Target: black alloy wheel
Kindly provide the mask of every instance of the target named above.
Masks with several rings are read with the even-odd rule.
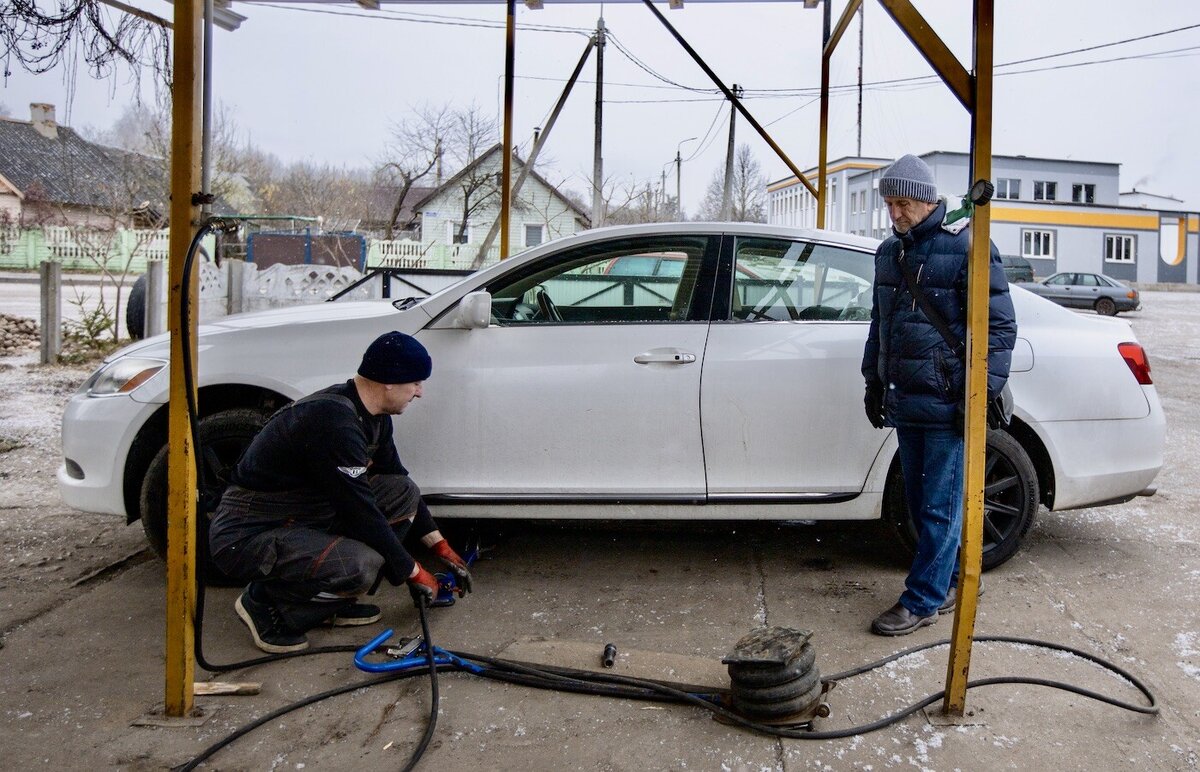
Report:
[[[1004,563],[1016,553],[1034,521],[1040,498],[1036,471],[1027,453],[1011,435],[1002,431],[988,431],[984,474],[984,510],[982,570],[987,571]],[[908,512],[898,456],[893,462],[884,496],[885,517],[891,522],[910,554],[916,549],[916,531]]]
[[[239,408],[216,413],[201,419],[199,423],[199,442],[203,463],[203,481],[202,502],[212,501],[221,492],[234,466],[257,433],[261,430],[269,416],[261,410]],[[141,522],[149,545],[159,557],[165,559],[167,552],[167,447],[163,446],[151,463],[143,482],[140,499]],[[207,554],[208,517],[212,514],[197,510],[197,537],[199,554]],[[208,585],[228,585],[230,581],[209,562],[203,567]]]

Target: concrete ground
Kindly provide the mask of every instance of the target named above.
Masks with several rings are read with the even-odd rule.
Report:
[[[1063,643],[1111,660],[1144,680],[1163,705],[1159,717],[1140,716],[1063,691],[1031,686],[991,686],[968,693],[968,717],[950,721],[933,708],[875,733],[828,741],[780,740],[721,725],[699,709],[525,689],[460,674],[442,675],[440,720],[422,769],[755,770],[842,769],[1193,769],[1200,765],[1200,532],[1194,513],[1200,481],[1195,465],[1200,434],[1200,295],[1151,292],[1144,311],[1127,316],[1148,351],[1169,422],[1167,456],[1157,496],[1103,509],[1041,514],[1021,552],[985,578],[976,634],[1025,636]],[[950,635],[951,616],[904,639],[881,639],[865,632],[870,618],[896,600],[906,567],[892,536],[878,523],[809,526],[741,523],[707,527],[501,524],[486,559],[475,570],[477,591],[451,608],[431,612],[432,639],[441,647],[593,668],[608,641],[620,651],[615,672],[716,685],[724,675],[719,660],[743,634],[762,623],[812,629],[820,671],[830,673]],[[345,654],[324,654],[214,676],[197,668],[197,680],[262,682],[259,696],[196,698],[207,719],[199,726],[162,728],[134,724],[163,701],[163,567],[136,551],[140,528],[83,519],[84,526],[41,558],[36,529],[22,541],[5,540],[8,566],[0,566],[0,769],[162,769],[181,764],[241,725],[312,693],[366,680]],[[228,770],[394,769],[404,763],[423,730],[429,706],[428,680],[412,679],[355,691],[286,715],[218,752],[204,768]],[[944,686],[947,649],[942,646],[837,685],[820,729],[838,729],[872,721]],[[976,643],[970,677],[1021,675],[1072,682],[1135,703],[1141,696],[1127,684],[1075,657],[1011,645]],[[0,517],[19,523],[72,519],[44,479],[6,472],[0,483]],[[231,609],[235,590],[210,590],[205,621],[205,653],[217,663],[257,654]],[[380,594],[386,624],[409,636],[419,629],[406,592],[388,588]],[[316,631],[314,644],[362,644],[380,627]],[[37,450],[29,446],[0,455],[7,471]]]

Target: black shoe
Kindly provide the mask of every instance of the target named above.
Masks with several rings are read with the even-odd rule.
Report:
[[[939,607],[937,612],[939,615],[948,613],[954,610],[957,602],[957,586],[951,586],[948,591],[945,601]],[[984,592],[984,586],[982,578],[980,578],[977,593],[977,597],[981,597]]]
[[[251,632],[255,645],[262,650],[269,653],[286,653],[304,650],[309,646],[306,636],[288,628],[275,607],[252,598],[249,587],[235,600],[235,611]]]
[[[887,636],[896,636],[905,635],[913,632],[921,627],[934,624],[937,618],[937,613],[926,616],[918,616],[914,614],[901,604],[897,602],[895,605],[875,618],[871,625],[871,632],[878,635]]]
[[[352,603],[339,610],[327,620],[326,624],[337,627],[344,626],[358,626],[371,624],[380,620],[382,615],[380,607],[374,604]]]

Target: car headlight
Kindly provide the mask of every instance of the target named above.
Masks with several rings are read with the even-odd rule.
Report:
[[[78,391],[91,396],[99,396],[129,393],[163,369],[168,364],[165,360],[149,358],[122,357],[104,365],[89,377]]]

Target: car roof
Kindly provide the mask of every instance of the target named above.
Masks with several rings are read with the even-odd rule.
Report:
[[[549,241],[535,248],[540,252],[549,248],[558,249],[573,243],[582,244],[629,236],[692,234],[699,235],[733,235],[796,238],[831,244],[874,250],[881,241],[877,239],[834,231],[803,228],[763,223],[747,223],[694,221],[690,222],[652,223],[601,227],[580,232]]]

